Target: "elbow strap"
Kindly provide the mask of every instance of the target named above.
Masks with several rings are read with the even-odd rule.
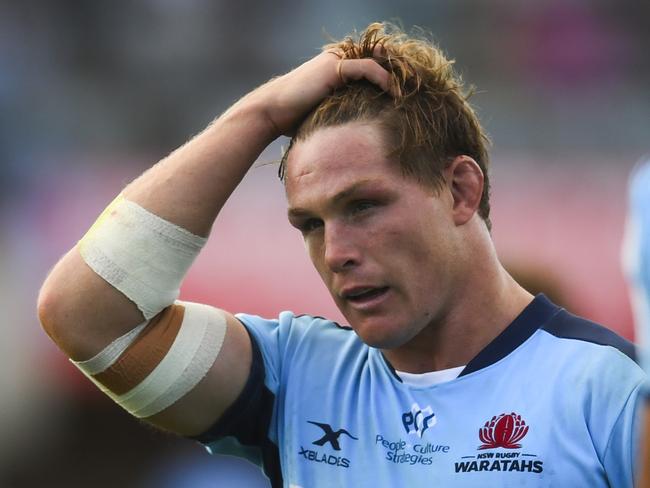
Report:
[[[94,357],[85,361],[71,361],[104,392],[116,402],[136,417],[143,418],[152,416],[170,406],[190,391],[206,375],[219,353],[224,339],[227,325],[224,313],[211,306],[178,301],[153,320],[140,326],[138,332],[132,332],[116,340]]]

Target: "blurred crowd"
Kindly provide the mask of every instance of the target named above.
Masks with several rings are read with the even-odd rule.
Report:
[[[406,27],[421,26],[455,60],[458,70],[477,88],[473,100],[493,141],[495,241],[516,275],[534,291],[543,291],[577,312],[605,323],[631,339],[631,317],[618,261],[628,171],[650,148],[650,29],[650,3],[630,0],[466,1],[333,0],[328,2],[237,0],[143,0],[138,2],[62,0],[56,2],[0,0],[0,303],[4,316],[0,346],[0,486],[8,488],[41,487],[154,487],[265,486],[258,472],[233,459],[209,457],[199,446],[142,427],[83,382],[39,328],[34,309],[38,287],[57,258],[77,241],[96,215],[128,181],[197,132],[232,103],[255,86],[313,56],[329,36],[340,37],[375,20],[392,20]],[[183,296],[253,313],[274,314],[286,308],[338,316],[310,270],[297,236],[283,227],[282,187],[273,179],[274,167],[261,164],[230,203],[214,232],[229,239],[208,248],[189,280]],[[241,288],[225,290],[213,270],[229,269],[241,279]],[[294,289],[273,286],[280,273],[291,273],[310,287]],[[281,140],[260,158],[264,164],[279,159]],[[255,277],[256,294],[243,293]]]

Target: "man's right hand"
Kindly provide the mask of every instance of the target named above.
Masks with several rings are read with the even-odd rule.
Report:
[[[341,53],[333,49],[321,53],[285,75],[273,79],[258,88],[242,99],[240,103],[251,103],[259,106],[265,118],[273,129],[275,137],[282,135],[292,135],[296,127],[311,110],[328,95],[348,81],[366,79],[387,92],[391,93],[390,74],[372,58],[358,59],[342,59]],[[375,51],[380,54],[380,46]]]

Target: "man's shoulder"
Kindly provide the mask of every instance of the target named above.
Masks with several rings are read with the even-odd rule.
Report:
[[[634,360],[634,347],[632,343],[602,325],[570,313],[558,306],[555,313],[542,323],[534,334],[512,356],[512,362],[504,363],[501,369],[530,389],[535,391],[539,402],[549,406],[549,412],[559,408],[579,419],[586,415],[590,422],[600,422],[604,432],[610,432],[621,412],[628,408],[633,410],[635,401],[647,380],[645,373]],[[603,447],[608,442],[601,439]]]
[[[277,318],[271,319],[249,314],[237,314],[236,316],[240,321],[258,341],[265,342],[270,340],[282,347],[299,346],[303,349],[310,342],[319,347],[329,347],[335,344],[349,343],[349,345],[361,343],[358,337],[350,327],[344,326],[332,320],[320,316],[304,314],[297,314],[293,312],[285,311],[280,313]]]
[[[301,313],[300,314],[290,311],[283,311],[275,318],[266,318],[258,315],[243,313],[236,313],[237,319],[245,325],[255,325],[260,327],[273,328],[279,327],[294,330],[306,330],[314,328],[321,330],[332,330],[346,333],[353,332],[352,328],[346,325],[342,325],[335,321],[318,315],[313,315]]]
[[[630,359],[636,362],[636,352],[634,344],[616,333],[612,330],[602,325],[582,317],[580,317],[562,309],[540,328],[557,338],[598,346],[604,346],[612,348],[622,353]]]
[[[604,326],[561,309],[553,318],[540,327],[540,332],[553,340],[543,342],[547,345],[540,351],[547,375],[553,370],[559,378],[564,378],[566,385],[574,391],[585,388],[589,391],[597,391],[599,396],[625,400],[632,392],[638,392],[640,387],[647,381],[647,376],[636,361],[635,346],[629,341]]]
[[[342,325],[335,321],[319,315],[301,314],[296,314],[292,312],[284,312],[280,315],[286,314],[291,317],[293,323],[297,326],[312,326],[346,332],[353,332],[353,330],[350,326]]]

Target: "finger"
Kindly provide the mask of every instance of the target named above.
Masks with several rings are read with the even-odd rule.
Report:
[[[334,48],[326,51],[324,52],[328,54],[332,54],[335,56],[339,59],[341,59],[343,58],[343,54],[342,50]]]
[[[340,60],[337,69],[337,73],[340,79],[343,83],[353,80],[358,80],[365,79],[380,87],[384,91],[394,96],[391,84],[391,78],[389,73],[374,60],[369,58],[360,59]]]
[[[382,43],[378,43],[374,46],[373,51],[373,58],[378,59],[382,59],[386,57],[386,50],[383,44]]]
[[[343,60],[339,58],[336,68],[337,75],[340,85],[345,85],[347,81],[343,78],[342,69]]]

